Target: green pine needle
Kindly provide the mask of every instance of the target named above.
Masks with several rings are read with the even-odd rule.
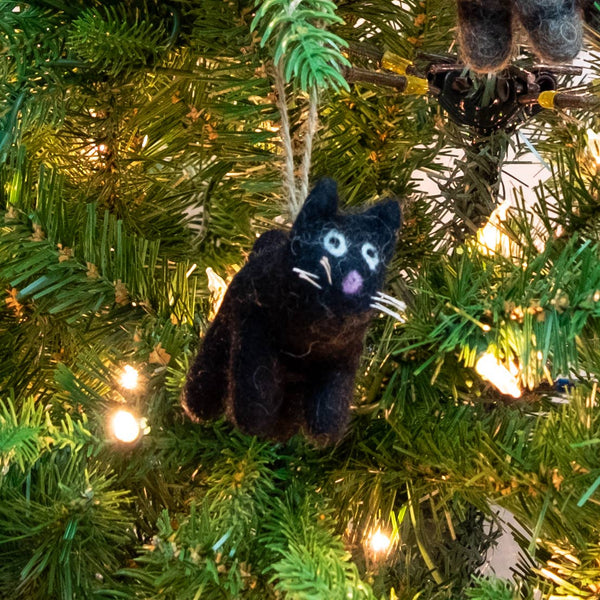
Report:
[[[346,41],[324,28],[336,24],[343,23],[343,19],[336,14],[336,5],[328,0],[268,0],[257,3],[258,9],[250,27],[259,31],[263,48],[271,40],[273,48],[274,61],[276,65],[282,64],[286,82],[294,80],[300,89],[308,92],[314,88],[329,88],[335,91],[350,88],[339,70],[343,66],[350,66],[349,62],[342,53],[342,49],[348,46]]]

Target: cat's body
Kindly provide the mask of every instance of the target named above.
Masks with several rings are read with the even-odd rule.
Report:
[[[248,262],[231,283],[218,314],[206,335],[203,347],[190,371],[184,392],[184,406],[191,417],[202,420],[216,418],[224,412],[243,432],[284,441],[301,428],[320,443],[336,440],[345,429],[365,332],[372,314],[373,297],[383,281],[385,266],[392,254],[400,217],[398,204],[391,200],[358,215],[338,215],[336,185],[330,180],[322,180],[308,198],[289,235],[281,231],[268,231],[257,240]]]

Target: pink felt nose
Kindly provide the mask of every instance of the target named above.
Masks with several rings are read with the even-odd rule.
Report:
[[[342,288],[344,293],[350,295],[356,294],[362,288],[363,282],[363,277],[355,270],[351,270],[345,277],[342,283]]]

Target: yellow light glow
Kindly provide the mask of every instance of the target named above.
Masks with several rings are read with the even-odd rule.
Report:
[[[476,364],[475,368],[478,374],[484,379],[488,381],[502,393],[518,399],[522,394],[517,377],[518,371],[515,365],[511,365],[512,372],[507,369],[492,353],[485,353],[479,359]]]
[[[87,158],[90,162],[94,163],[98,161],[102,158],[106,156],[108,149],[105,144],[95,144],[93,140],[90,139],[88,145],[81,149],[81,154]]]
[[[384,553],[388,551],[391,545],[391,541],[389,537],[379,529],[378,529],[368,537],[368,547],[371,552],[376,555],[382,553]]]
[[[587,129],[587,138],[588,142],[587,147],[588,151],[595,162],[597,166],[600,166],[600,135],[591,129]]]
[[[133,367],[129,365],[125,365],[123,368],[123,372],[120,379],[120,383],[123,388],[130,390],[132,390],[136,388],[138,384],[138,379],[139,375],[137,370]]]
[[[112,416],[110,424],[112,432],[116,439],[123,442],[128,443],[134,442],[140,436],[141,430],[139,421],[133,414],[125,410],[119,410]]]
[[[480,251],[486,254],[501,254],[505,256],[510,256],[510,250],[511,242],[509,237],[504,233],[502,224],[506,219],[507,213],[511,205],[510,200],[507,200],[494,210],[485,226],[481,228],[477,231],[477,241]]]

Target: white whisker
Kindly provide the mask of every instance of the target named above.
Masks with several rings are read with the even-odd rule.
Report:
[[[293,267],[293,271],[300,275],[304,275],[305,277],[309,277],[317,279],[319,279],[319,275],[306,271],[297,267]]]
[[[329,284],[332,285],[331,267],[327,256],[323,256],[320,261],[320,264],[323,266],[326,273]]]
[[[382,302],[386,303],[395,307],[401,311],[405,311],[407,307],[406,303],[402,301],[381,292],[377,292],[377,296],[372,296],[372,299],[377,302]]]
[[[378,303],[375,303],[370,305],[371,308],[377,309],[401,322],[405,322],[406,321],[405,317],[383,305]]]
[[[303,272],[299,272],[301,273],[298,273],[299,278],[304,280],[308,282],[319,289],[322,289],[322,286],[308,276]]]

